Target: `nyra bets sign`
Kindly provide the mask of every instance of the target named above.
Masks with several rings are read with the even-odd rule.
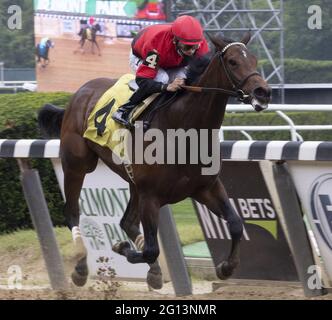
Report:
[[[138,264],[132,265],[122,256],[113,252],[111,248],[116,242],[124,240],[129,240],[127,236],[120,226],[120,221],[126,209],[130,196],[128,183],[121,178],[107,167],[104,163],[100,161],[95,171],[86,175],[79,199],[80,213],[80,228],[83,239],[88,252],[88,262],[90,274],[95,275],[99,266],[97,260],[101,257],[108,257],[110,262],[111,267],[115,269],[116,276],[120,278],[137,279],[146,278],[148,268],[148,264]],[[59,159],[53,159],[53,164],[62,193],[63,191],[63,173]]]
[[[290,171],[303,206],[318,244],[319,249],[326,268],[326,270],[331,281],[332,281],[332,162],[300,162],[292,161],[288,163],[289,165]]]
[[[231,204],[239,216],[243,219],[244,225],[244,232],[240,252],[240,264],[234,273],[233,278],[291,281],[297,281],[298,278],[289,247],[277,215],[276,210],[257,161],[224,161],[222,164],[221,179],[229,196]],[[219,218],[202,205],[197,202],[195,205],[201,225],[215,265],[226,259],[230,251],[231,245],[231,237],[227,222]]]

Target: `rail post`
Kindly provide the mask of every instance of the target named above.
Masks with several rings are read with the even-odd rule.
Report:
[[[48,209],[44,196],[39,175],[37,170],[31,169],[28,160],[24,159],[17,159],[21,173],[21,181],[26,201],[28,205],[33,224],[37,233],[46,265],[51,286],[55,290],[64,290],[68,289],[68,283],[65,275],[62,258],[60,254]]]

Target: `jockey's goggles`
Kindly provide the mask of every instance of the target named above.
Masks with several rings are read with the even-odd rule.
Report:
[[[200,44],[196,44],[192,45],[184,44],[180,42],[178,44],[180,49],[183,51],[197,50],[199,48]]]

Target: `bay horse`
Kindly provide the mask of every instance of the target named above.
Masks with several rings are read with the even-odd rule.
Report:
[[[94,53],[94,47],[95,45],[98,51],[98,55],[101,56],[101,51],[96,39],[96,34],[98,31],[101,32],[101,27],[98,23],[91,26],[85,28],[81,28],[79,33],[78,34],[81,38],[79,41],[79,48],[84,54],[84,46],[87,39],[91,44],[91,49],[93,55]],[[75,53],[79,50],[75,50],[74,53]]]
[[[115,79],[99,78],[90,81],[81,87],[73,96],[66,110],[47,104],[40,110],[38,118],[40,128],[51,137],[60,134],[61,161],[64,173],[64,188],[66,200],[64,212],[68,226],[72,232],[77,255],[77,264],[72,275],[73,282],[77,285],[84,285],[88,275],[86,253],[79,230],[79,207],[78,200],[85,175],[95,170],[98,159],[102,160],[108,167],[129,183],[130,191],[129,203],[119,224],[136,246],[137,250],[131,247],[130,242],[122,241],[113,247],[114,251],[125,256],[130,263],[148,263],[150,267],[147,276],[147,283],[153,288],[162,288],[162,274],[157,260],[159,249],[157,233],[160,207],[178,202],[189,197],[203,204],[220,218],[225,219],[228,223],[232,241],[230,252],[226,260],[217,265],[216,274],[221,279],[225,279],[232,275],[239,262],[239,246],[243,231],[243,222],[233,208],[219,175],[219,171],[210,175],[202,175],[201,170],[204,165],[200,163],[194,165],[190,164],[132,164],[133,181],[128,175],[125,166],[116,162],[110,149],[83,138],[88,116],[102,94],[115,83]],[[247,50],[246,45],[251,38],[248,32],[240,42],[227,43],[223,38],[210,37],[216,51],[208,61],[204,69],[193,84],[209,91],[201,93],[186,91],[155,112],[149,126],[166,134],[168,129],[194,129],[219,130],[224,118],[226,105],[230,94],[236,94],[242,100],[253,105],[256,111],[264,110],[271,99],[271,90],[267,83],[257,71],[257,58]],[[219,139],[210,140],[209,144],[219,144]],[[143,236],[138,228],[141,222],[143,227]],[[144,141],[144,149],[152,143]],[[220,154],[217,161],[221,162]]]

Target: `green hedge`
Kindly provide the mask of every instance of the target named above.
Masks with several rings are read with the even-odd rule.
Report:
[[[37,111],[45,102],[53,103],[59,106],[65,106],[71,96],[67,93],[56,93],[52,94],[38,93],[20,93],[18,94],[7,94],[0,95],[0,139],[28,139],[41,138],[40,134],[37,127],[36,117]],[[20,228],[31,227],[31,221],[23,194],[19,178],[19,171],[16,159],[0,159],[0,232],[8,232]],[[55,225],[63,225],[64,219],[62,212],[63,202],[62,198],[50,160],[40,159],[31,160],[33,167],[37,168],[40,174],[45,195],[53,221]]]
[[[285,83],[328,83],[332,82],[332,61],[318,61],[299,59],[285,59]],[[272,68],[268,60],[260,60],[259,65],[263,66],[265,73],[268,74],[272,72]]]
[[[36,117],[36,111],[45,103],[50,103],[64,107],[69,100],[71,94],[63,93],[54,93],[50,94],[40,93],[21,93],[17,94],[0,95],[0,139],[16,139],[41,138],[40,134],[37,128]],[[19,179],[19,170],[15,159],[0,159],[0,232],[8,232],[20,228],[31,227],[31,222]],[[63,202],[56,178],[50,161],[45,159],[37,159],[32,161],[33,166],[39,170],[43,186],[44,191],[52,219],[55,225],[63,225],[64,219],[62,212],[63,208]],[[272,113],[246,113],[241,114],[226,114],[224,125],[278,125],[285,124],[284,120]],[[292,118],[296,124],[332,124],[332,113],[324,112],[291,113]],[[261,140],[289,140],[290,136],[288,132],[275,131],[277,132],[252,133],[253,138]],[[315,131],[303,133],[304,140],[332,140],[331,133],[322,131]],[[226,139],[245,139],[241,134],[226,132],[225,135]]]

